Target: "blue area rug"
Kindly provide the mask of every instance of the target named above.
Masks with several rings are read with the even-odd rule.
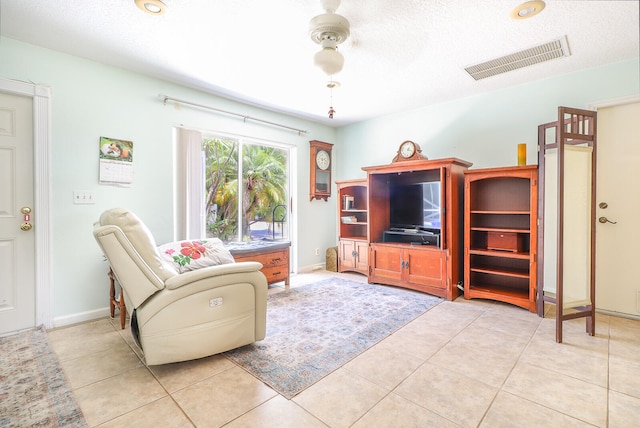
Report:
[[[329,374],[442,301],[441,298],[397,288],[366,284],[337,278],[333,278],[268,296],[267,308],[267,331],[265,340],[227,352],[227,357],[287,398],[291,398]]]
[[[88,426],[76,402],[55,354],[50,347],[45,329],[41,326],[34,329],[9,336],[0,337],[0,427],[52,427],[79,428]]]

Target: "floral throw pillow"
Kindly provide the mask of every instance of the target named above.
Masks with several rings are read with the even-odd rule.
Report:
[[[234,263],[235,261],[229,250],[225,247],[220,239],[216,238],[211,238],[203,240],[196,240],[178,241],[165,244],[158,247],[159,252],[163,259],[173,265],[179,273],[222,264]]]

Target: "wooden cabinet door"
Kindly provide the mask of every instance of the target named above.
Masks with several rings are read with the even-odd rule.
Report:
[[[354,241],[354,248],[356,253],[355,264],[355,270],[362,273],[367,274],[368,272],[368,260],[369,246],[368,242],[362,241]]]
[[[341,272],[351,270],[355,268],[356,264],[356,256],[354,252],[354,241],[345,239],[340,239],[338,248],[339,254],[339,271]]]
[[[369,245],[367,241],[344,239],[340,239],[338,247],[339,265],[339,272],[350,271],[356,271],[364,274],[368,274],[368,259]]]
[[[430,286],[446,289],[446,259],[445,252],[441,251],[427,251],[420,249],[408,249],[404,251],[403,259],[408,262],[408,266],[405,270],[404,280],[414,284]]]
[[[370,256],[369,258],[371,270],[370,282],[375,282],[381,279],[385,279],[395,281],[394,283],[401,280],[403,272],[402,265],[402,249],[394,247],[373,245],[370,248]]]

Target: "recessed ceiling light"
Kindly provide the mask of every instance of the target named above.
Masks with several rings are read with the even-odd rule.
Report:
[[[530,18],[536,15],[544,9],[545,5],[544,1],[528,1],[518,6],[511,11],[510,16],[513,19],[525,19]]]
[[[135,0],[137,7],[147,13],[154,15],[161,15],[165,13],[167,5],[160,0]]]

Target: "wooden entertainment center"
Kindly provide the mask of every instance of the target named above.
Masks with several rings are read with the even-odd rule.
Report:
[[[507,302],[532,311],[536,311],[537,201],[537,169],[536,165],[468,170],[472,163],[455,158],[432,160],[420,159],[394,162],[388,165],[362,167],[367,174],[367,179],[337,181],[339,226],[338,272],[359,272],[368,276],[368,282],[391,285],[417,290],[452,300],[459,296],[463,283],[465,299],[481,298]],[[438,193],[436,212],[437,223],[431,231],[426,228],[428,210],[424,201],[428,199],[424,186],[416,194],[412,188],[433,184]],[[402,215],[412,219],[407,222],[414,228],[405,229],[394,227]],[[402,210],[414,212],[414,217],[397,212]],[[423,213],[416,218],[416,211]]]
[[[340,225],[339,248],[339,263],[341,271],[345,270],[343,264],[349,262],[349,254],[361,255],[363,245],[350,254],[350,249],[358,243],[369,243],[367,282],[392,285],[418,290],[452,300],[459,295],[458,283],[463,277],[463,226],[464,173],[473,163],[455,158],[432,160],[410,160],[383,165],[362,168],[367,174],[366,182],[343,184],[338,183]],[[439,183],[440,199],[440,222],[439,233],[429,234],[410,230],[404,231],[391,231],[390,216],[392,206],[401,205],[397,200],[392,204],[392,189],[396,184],[411,185],[424,182]],[[354,212],[355,224],[350,225],[347,211],[344,204],[344,196],[354,192],[353,184],[367,190],[368,199],[355,206],[356,210],[368,207],[368,211]]]

